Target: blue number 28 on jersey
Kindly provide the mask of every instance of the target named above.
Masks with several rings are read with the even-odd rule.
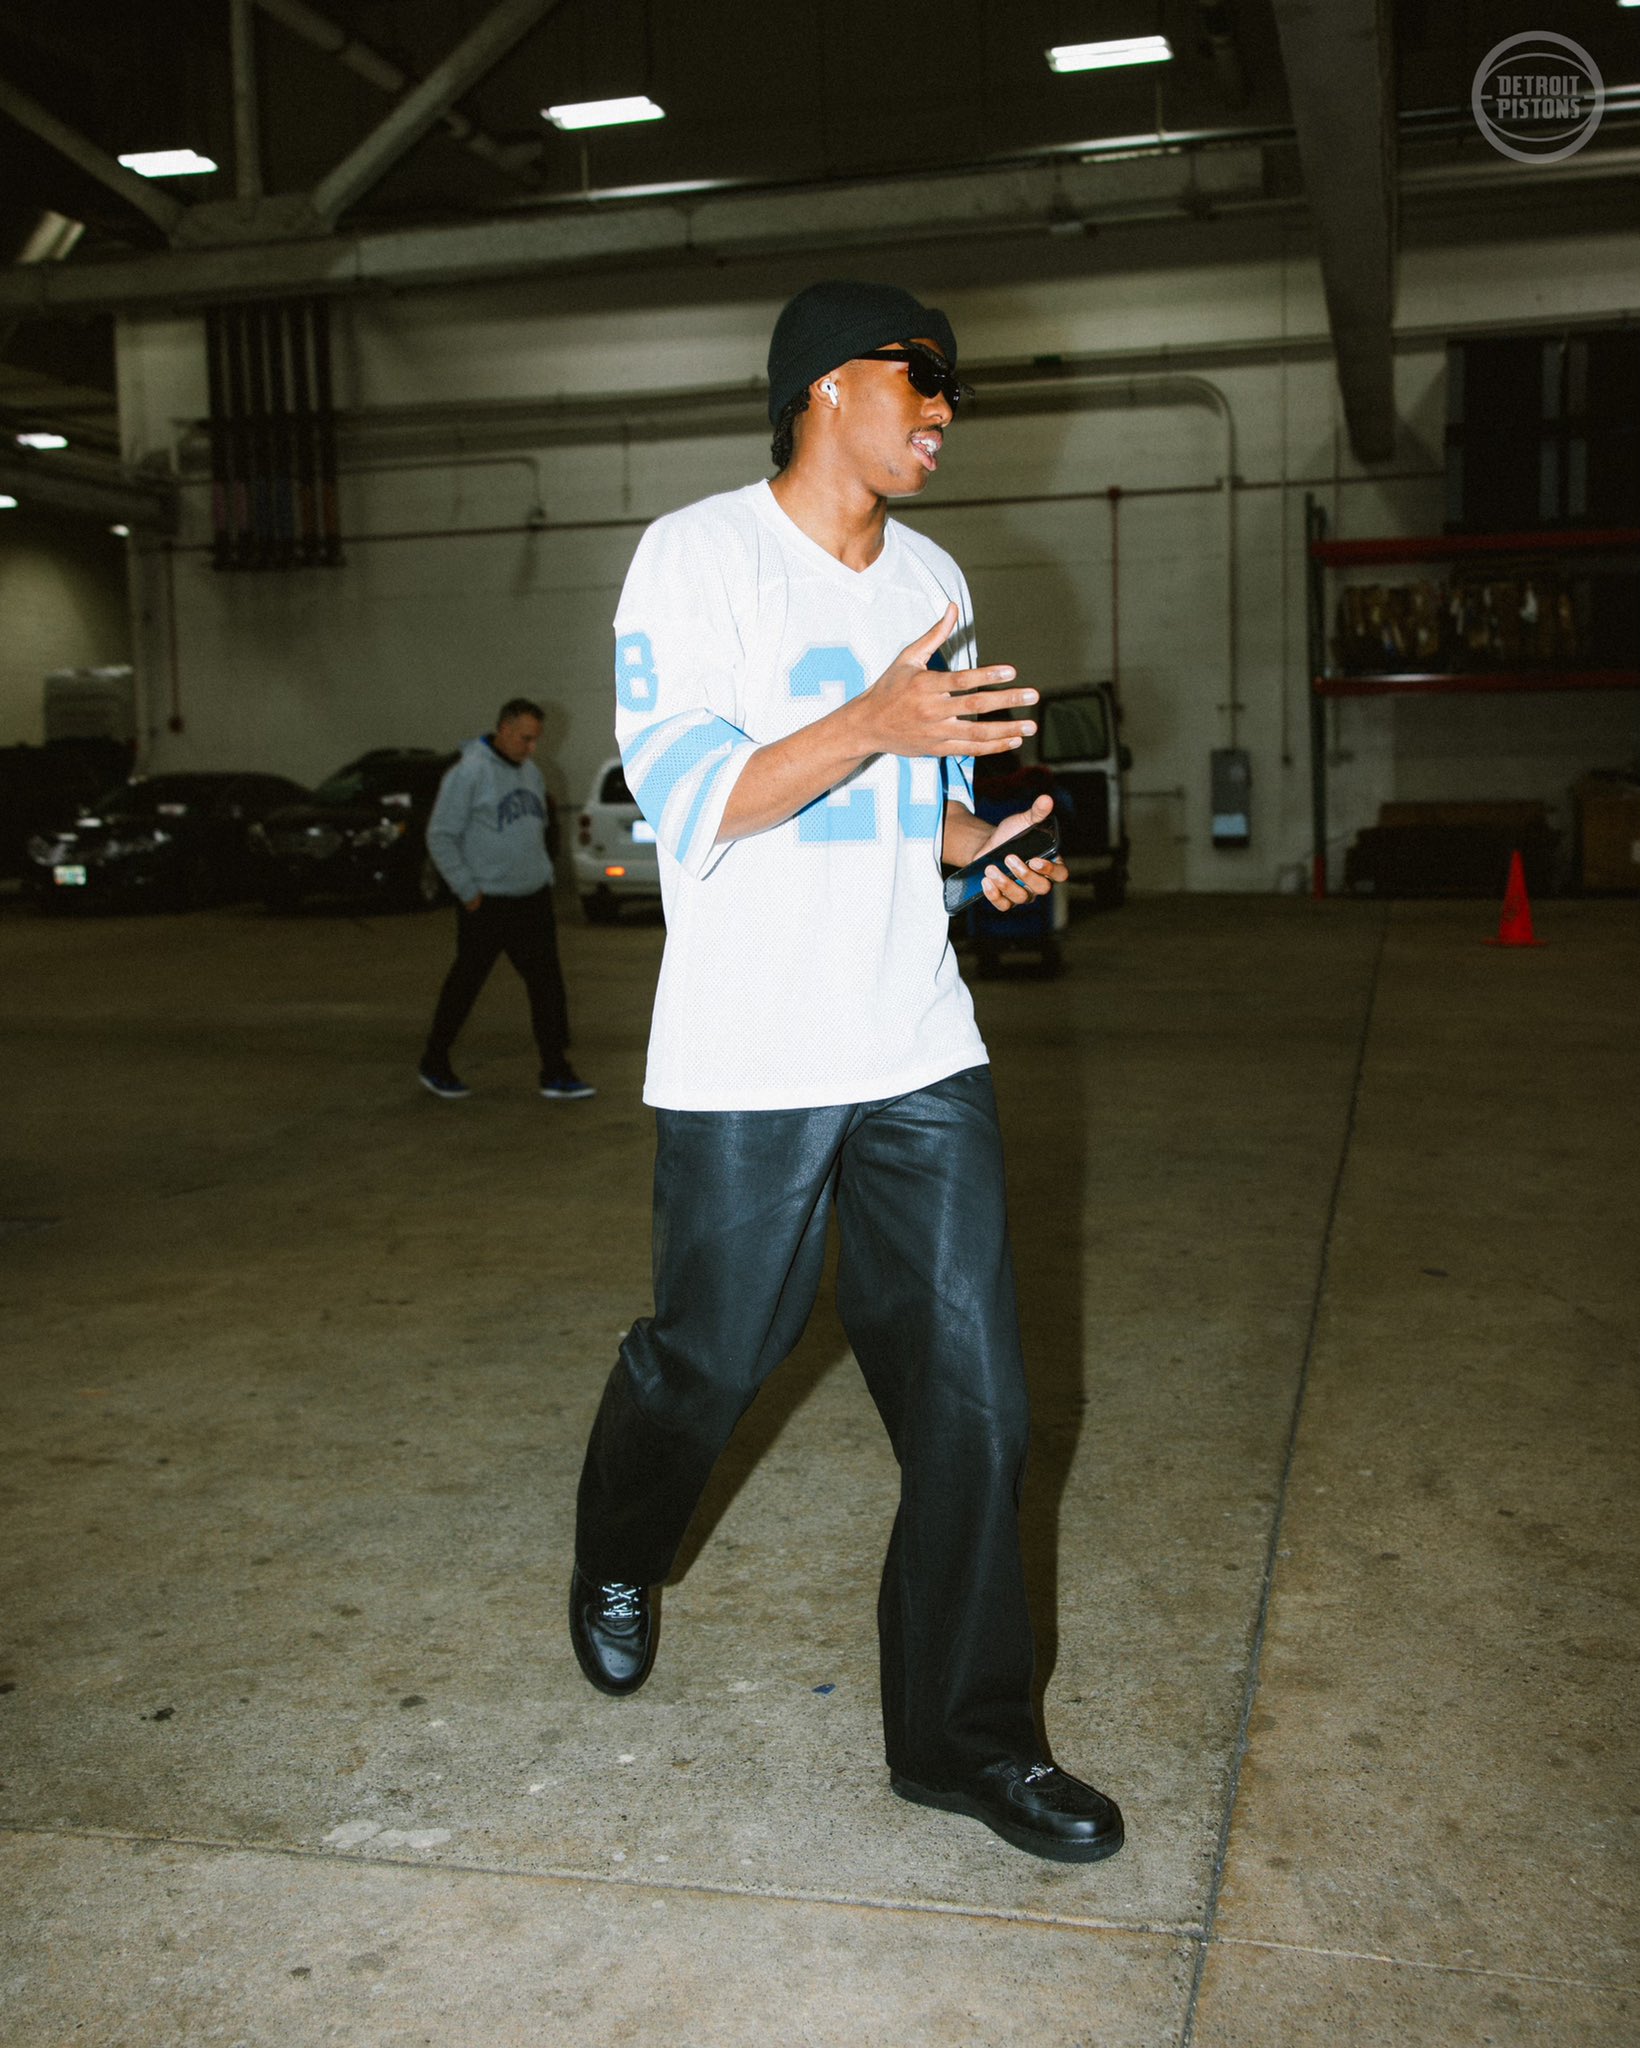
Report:
[[[797,813],[799,843],[872,842],[880,836],[876,793],[872,788],[844,788],[829,791]],[[862,662],[848,645],[810,647],[790,668],[787,678],[788,695],[797,702],[835,695],[838,704],[850,701],[866,691],[867,679]],[[937,758],[898,759],[898,823],[902,838],[933,841],[939,833],[944,809],[944,774]],[[617,701],[624,710],[639,713],[654,712],[659,702],[659,681],[650,637],[641,631],[620,636],[616,645],[615,680]],[[930,666],[945,668],[944,660],[937,654]]]

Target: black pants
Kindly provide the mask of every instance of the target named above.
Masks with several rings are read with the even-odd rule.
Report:
[[[445,1061],[497,959],[504,953],[525,983],[543,1075],[562,1068],[569,1039],[566,991],[556,949],[556,927],[550,887],[523,897],[486,896],[474,912],[457,905],[457,953],[440,993],[426,1044],[427,1059]]]
[[[1034,1758],[1038,1751],[1031,1701],[1033,1651],[1017,1529],[1029,1420],[1005,1211],[1001,1146],[988,1068],[978,1067],[908,1096],[854,1106],[776,1112],[659,1112],[654,1224],[655,1313],[627,1332],[594,1425],[580,1485],[576,1560],[594,1580],[650,1584],[666,1577],[714,1463],[761,1384],[797,1343],[814,1302],[824,1262],[828,1209],[835,1199],[841,1232],[837,1308],[900,1463],[901,1491],[877,1603],[885,1745],[891,1767],[936,1784],[1003,1756]]]

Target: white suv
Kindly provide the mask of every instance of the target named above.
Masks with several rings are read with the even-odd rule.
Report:
[[[573,856],[575,880],[588,921],[600,924],[616,921],[622,901],[658,901],[660,894],[658,858],[654,829],[643,817],[628,788],[619,756],[602,763],[578,819]]]

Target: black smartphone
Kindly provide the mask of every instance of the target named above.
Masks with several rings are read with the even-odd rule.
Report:
[[[1017,856],[1027,863],[1034,858],[1056,858],[1059,852],[1059,837],[1056,822],[1051,819],[1033,826],[948,876],[944,880],[944,902],[946,913],[952,915],[964,908],[982,893],[983,877],[989,868],[995,866],[1016,880],[1006,863],[1009,856]]]

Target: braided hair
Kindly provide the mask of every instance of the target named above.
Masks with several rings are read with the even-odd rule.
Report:
[[[771,457],[776,473],[784,472],[792,459],[795,421],[809,407],[809,394],[806,387],[782,409],[775,424],[771,447]]]

